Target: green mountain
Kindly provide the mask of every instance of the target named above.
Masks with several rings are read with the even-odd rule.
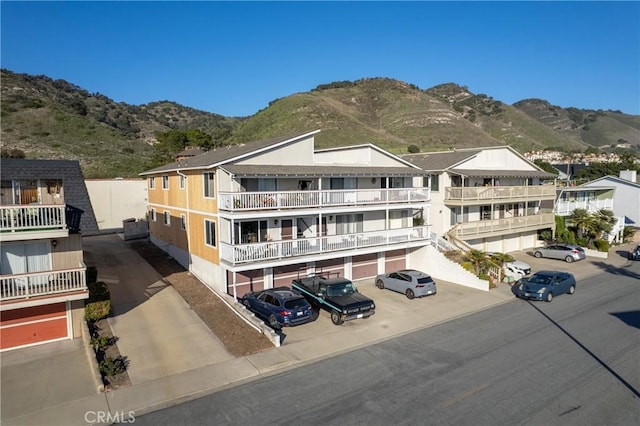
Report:
[[[33,76],[1,70],[1,138],[3,151],[21,150],[30,158],[60,158],[80,160],[86,177],[135,176],[148,167],[152,159],[157,133],[172,130],[198,129],[211,135],[216,146],[259,140],[318,129],[322,130],[316,137],[316,146],[320,148],[366,143],[373,143],[398,155],[413,150],[428,151],[477,146],[511,145],[519,151],[554,148],[581,152],[590,147],[620,146],[624,143],[635,149],[640,148],[640,116],[627,115],[617,111],[592,111],[554,107],[544,101],[526,100],[510,106],[483,94],[472,94],[465,87],[450,83],[423,90],[414,85],[388,78],[371,78],[320,85],[308,92],[294,94],[275,100],[266,108],[249,117],[229,117],[197,110],[168,101],[155,102],[138,106],[115,102],[100,93],[92,94],[63,80],[53,80],[45,76]]]
[[[539,122],[559,133],[598,148],[615,148],[620,145],[628,144],[636,149],[640,148],[640,116],[636,116],[625,114],[620,111],[584,110],[573,108],[563,108],[551,105],[548,101],[537,99],[529,99],[516,102],[514,106]]]

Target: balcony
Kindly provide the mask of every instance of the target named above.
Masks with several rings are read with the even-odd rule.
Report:
[[[40,296],[57,295],[63,293],[87,290],[86,279],[86,267],[83,266],[78,268],[32,273],[5,275],[0,275],[0,301],[24,299]]]
[[[613,210],[613,199],[603,199],[601,200],[584,200],[580,201],[576,200],[572,201],[564,200],[558,200],[556,207],[556,214],[562,216],[566,216],[571,214],[574,210],[578,208],[587,210],[589,213],[593,213],[601,209]]]
[[[555,213],[542,213],[537,215],[523,216],[510,218],[483,220],[457,224],[451,231],[455,233],[455,237],[464,240],[497,236],[510,234],[527,231],[536,231],[542,229],[551,228],[555,227]]]
[[[0,206],[0,241],[9,241],[33,238],[58,238],[67,237],[69,233],[67,225],[66,205],[13,205],[11,206]]]
[[[389,189],[339,190],[295,191],[260,192],[223,192],[219,194],[221,210],[241,212],[241,211],[272,210],[310,208],[335,207],[361,205],[386,205],[390,204],[428,202],[430,195],[429,188],[393,188]]]
[[[540,200],[555,200],[556,196],[556,187],[552,185],[530,186],[493,186],[487,187],[483,186],[479,187],[445,187],[445,203],[449,205],[471,205],[495,203],[516,202],[520,201],[522,202]]]
[[[353,234],[337,235],[299,239],[247,244],[232,245],[224,243],[221,244],[221,260],[235,265],[255,262],[298,257],[350,250],[369,247],[382,246],[386,248],[398,244],[404,244],[408,242],[430,241],[430,226],[418,226],[416,227]]]

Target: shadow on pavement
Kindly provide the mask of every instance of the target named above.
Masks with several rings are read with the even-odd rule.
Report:
[[[640,274],[628,269],[629,265],[623,267],[619,267],[600,261],[590,262],[604,272],[606,272],[615,275],[620,275],[640,279]]]
[[[640,329],[640,310],[631,311],[619,312],[610,313],[610,315],[614,316],[630,326]]]

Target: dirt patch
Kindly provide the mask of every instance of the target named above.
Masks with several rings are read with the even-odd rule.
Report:
[[[268,338],[251,327],[206,286],[158,247],[147,240],[134,240],[127,244],[148,262],[182,297],[223,344],[228,352],[237,357],[245,356],[275,347]]]

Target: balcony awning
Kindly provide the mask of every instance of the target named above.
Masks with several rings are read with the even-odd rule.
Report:
[[[479,170],[475,169],[471,170],[463,169],[453,169],[448,172],[467,177],[476,177],[489,178],[496,177],[533,178],[535,177],[543,179],[548,179],[558,177],[555,175],[547,172],[534,170]]]
[[[286,165],[225,165],[220,167],[233,175],[243,177],[399,177],[428,176],[429,173],[416,168],[406,167],[366,167],[324,166]]]

